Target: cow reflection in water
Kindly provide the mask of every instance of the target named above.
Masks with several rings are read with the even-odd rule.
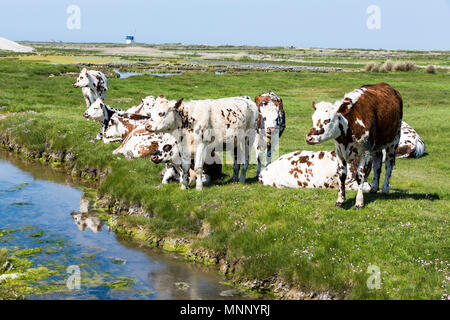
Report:
[[[71,215],[75,223],[80,231],[84,231],[87,227],[95,233],[97,233],[101,231],[103,225],[101,220],[98,217],[86,214],[87,213],[73,212],[72,211]]]

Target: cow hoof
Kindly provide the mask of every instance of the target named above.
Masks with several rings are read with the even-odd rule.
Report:
[[[181,184],[180,188],[181,190],[185,190],[188,188],[183,184]]]
[[[343,206],[343,202],[336,202],[335,205],[337,207],[342,207]]]
[[[377,193],[378,191],[378,189],[370,189],[370,191],[368,192],[373,193]]]
[[[203,190],[203,186],[201,185],[197,185],[196,188],[196,190],[201,191]]]
[[[356,204],[354,209],[357,210],[364,208],[364,204]]]

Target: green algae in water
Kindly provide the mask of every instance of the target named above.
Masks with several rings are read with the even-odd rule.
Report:
[[[4,230],[0,230],[0,238],[5,236],[6,235],[17,232],[17,230],[13,229],[2,229]]]

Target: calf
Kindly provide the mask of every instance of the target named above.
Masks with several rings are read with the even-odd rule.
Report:
[[[271,163],[272,154],[277,144],[279,139],[283,133],[285,128],[285,113],[283,107],[283,103],[281,98],[271,91],[267,92],[269,93],[261,94],[254,99],[258,109],[257,132],[255,142],[256,153],[258,164],[256,177],[261,171],[261,165],[264,152],[266,150],[266,160],[265,167]]]
[[[86,103],[86,107],[89,108],[98,98],[105,99],[106,93],[108,89],[108,82],[106,76],[102,72],[94,70],[88,70],[85,68],[83,68],[80,73],[77,79],[73,84],[73,88],[82,88],[82,92]]]
[[[151,156],[151,160],[155,163],[165,162],[167,171],[171,168],[176,172],[179,172],[177,180],[181,182],[180,175],[183,171],[181,166],[184,152],[183,142],[179,143],[177,138],[170,134],[164,134],[161,143],[160,142],[158,151]],[[214,150],[210,153],[212,159],[214,159],[211,164],[204,163],[203,170],[202,180],[204,184],[208,184],[213,180],[220,178],[222,175],[222,165],[219,159],[214,158],[216,157]],[[194,170],[194,162],[192,159],[189,171],[189,183],[196,178],[196,171]],[[185,139],[192,147],[194,144],[194,137],[191,135]]]
[[[96,140],[103,139],[104,132],[112,116],[116,114],[123,115],[125,111],[113,108],[105,104],[103,99],[99,98],[84,112],[83,116],[87,119],[101,123],[101,132],[97,134]]]
[[[338,160],[335,152],[323,151],[296,151],[282,156],[278,159],[263,169],[258,178],[260,184],[273,186],[279,188],[287,187],[288,188],[339,188]],[[356,159],[347,167],[350,172],[345,182],[346,188],[352,190],[357,190],[358,186],[357,180],[358,159]],[[370,190],[370,185],[365,181],[362,189],[366,191]],[[364,169],[367,173],[371,171],[371,162],[369,162]]]
[[[388,84],[382,83],[374,85],[366,85],[345,95],[342,101],[338,101],[333,104],[325,102],[318,103],[317,105],[313,102],[314,113],[312,117],[313,126],[306,138],[306,142],[312,145],[331,139],[335,139],[335,149],[339,163],[338,167],[340,186],[336,206],[342,206],[345,200],[345,184],[347,173],[347,164],[360,157],[358,181],[359,185],[356,200],[355,209],[364,207],[363,188],[363,182],[367,174],[364,168],[372,156],[373,162],[374,176],[370,192],[378,192],[383,154],[382,150],[386,148],[386,172],[382,192],[386,194],[389,192],[389,181],[395,162],[395,152],[400,139],[403,110],[402,99],[399,93]]]
[[[250,147],[254,141],[256,130],[256,122],[258,113],[256,104],[247,97],[237,97],[212,100],[197,100],[186,102],[181,99],[175,102],[159,97],[151,111],[151,120],[147,126],[147,130],[166,133],[178,131],[177,136],[180,140],[188,133],[193,135],[195,150],[182,154],[182,166],[183,172],[182,189],[186,189],[188,185],[188,170],[191,164],[191,155],[195,157],[194,168],[197,174],[196,189],[202,191],[203,185],[201,178],[208,150],[222,148],[223,144],[228,148],[232,145],[234,166],[232,181],[238,181],[240,163],[244,162],[239,181],[244,182],[250,159]]]

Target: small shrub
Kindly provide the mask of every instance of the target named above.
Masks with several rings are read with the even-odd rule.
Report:
[[[436,68],[432,65],[431,64],[427,66],[425,70],[426,73],[435,74],[436,72]]]
[[[377,72],[379,71],[374,71],[374,69],[379,69],[379,63],[374,61],[372,61],[368,63],[365,66],[365,71],[370,72]]]
[[[415,71],[416,69],[416,65],[414,62],[410,61],[398,61],[394,63],[392,70],[395,71],[400,71],[404,72],[411,71]]]
[[[380,72],[387,72],[392,71],[394,64],[394,62],[393,61],[389,59],[390,60],[386,60],[380,68]]]

